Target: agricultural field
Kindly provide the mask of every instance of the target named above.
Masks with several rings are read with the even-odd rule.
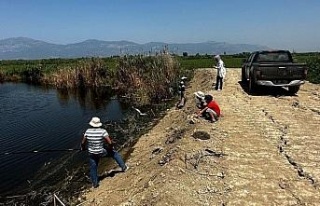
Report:
[[[320,83],[320,57],[319,53],[293,53],[294,62],[306,63],[309,69],[308,72],[308,80],[313,83]],[[192,56],[176,57],[180,63],[181,68],[187,70],[199,68],[212,68],[215,63],[211,55],[195,55],[197,56]],[[241,68],[243,60],[245,60],[249,55],[249,53],[241,53],[243,54],[227,55],[223,55],[221,56],[227,68]]]

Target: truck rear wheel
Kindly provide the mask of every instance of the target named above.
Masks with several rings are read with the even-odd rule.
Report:
[[[294,94],[295,94],[299,91],[300,87],[301,86],[291,86],[287,89],[289,89],[289,93]]]

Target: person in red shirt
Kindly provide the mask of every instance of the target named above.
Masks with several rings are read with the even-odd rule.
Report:
[[[211,95],[205,95],[205,98],[204,98],[207,104],[207,106],[203,109],[199,111],[198,116],[202,116],[209,120],[209,122],[214,122],[218,120],[220,116],[221,113],[220,108],[216,101],[215,101]]]

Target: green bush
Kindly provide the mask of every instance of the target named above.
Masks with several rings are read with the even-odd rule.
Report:
[[[309,57],[306,62],[308,67],[308,71],[307,80],[311,81],[310,82],[319,84],[320,82],[320,60],[319,56],[315,56],[313,57]]]

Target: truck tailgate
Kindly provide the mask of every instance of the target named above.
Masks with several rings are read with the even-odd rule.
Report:
[[[290,80],[296,79],[296,80],[300,79],[304,79],[306,74],[305,69],[306,71],[306,64],[296,63],[289,63],[273,64],[253,63],[255,64],[251,64],[257,69],[254,69],[260,71],[259,79],[263,80],[264,79],[285,79]]]

